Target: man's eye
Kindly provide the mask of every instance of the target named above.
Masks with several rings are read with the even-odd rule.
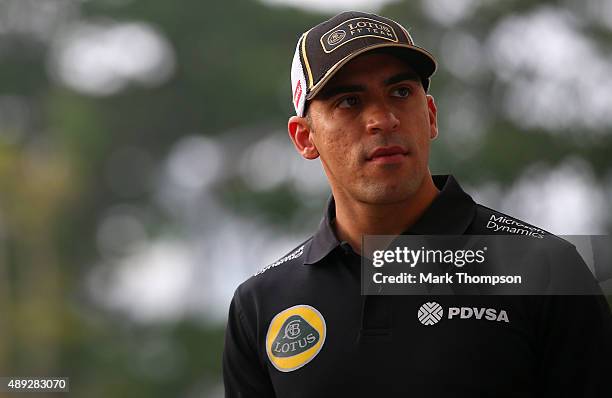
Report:
[[[409,87],[401,87],[397,88],[392,91],[392,95],[403,98],[406,97],[408,97],[410,95],[411,91]]]
[[[339,102],[338,105],[339,108],[349,108],[354,106],[358,104],[358,98],[355,96],[348,96],[350,97],[346,97]]]

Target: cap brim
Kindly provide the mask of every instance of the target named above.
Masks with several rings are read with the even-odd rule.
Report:
[[[428,52],[420,47],[399,43],[382,43],[363,48],[348,55],[333,65],[319,81],[311,89],[305,100],[313,99],[317,94],[332,77],[347,63],[356,57],[366,52],[384,48],[397,49],[396,55],[406,60],[407,62],[422,79],[427,79],[432,76],[437,68],[437,63],[433,56]]]

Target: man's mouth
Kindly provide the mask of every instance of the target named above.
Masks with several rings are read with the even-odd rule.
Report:
[[[405,156],[409,153],[406,149],[400,146],[388,146],[384,147],[377,147],[368,155],[367,160],[372,162],[379,163],[387,164],[392,163],[398,163],[404,160]]]

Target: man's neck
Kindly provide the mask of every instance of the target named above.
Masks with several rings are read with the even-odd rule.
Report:
[[[399,235],[413,225],[422,215],[430,205],[439,192],[429,175],[419,190],[411,197],[406,200],[397,203],[380,205],[357,202],[353,200],[349,200],[341,195],[334,197],[336,206],[335,231],[340,241],[347,241],[356,252],[361,251],[362,235]]]

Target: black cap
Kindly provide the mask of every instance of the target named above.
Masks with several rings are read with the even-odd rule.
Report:
[[[433,56],[427,51],[415,45],[410,35],[405,28],[393,20],[373,14],[351,11],[339,14],[315,26],[303,34],[298,41],[293,60],[291,73],[293,102],[297,116],[303,116],[305,101],[313,98],[340,68],[352,59],[365,52],[382,48],[392,48],[396,54],[406,60],[421,78],[426,91],[429,86],[429,79],[436,69],[437,65]]]

